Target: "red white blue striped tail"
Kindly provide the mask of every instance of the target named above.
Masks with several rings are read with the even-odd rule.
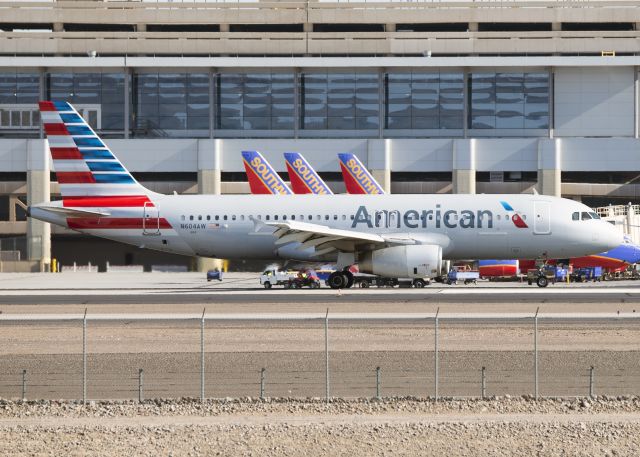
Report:
[[[139,184],[86,122],[69,103],[56,101],[41,101],[39,105],[43,124],[48,140],[54,168],[66,207],[67,200],[73,201],[73,206],[83,207],[110,206],[122,207],[133,206],[143,206],[150,192]]]

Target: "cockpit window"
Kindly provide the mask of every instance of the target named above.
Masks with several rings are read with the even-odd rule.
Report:
[[[580,213],[578,212],[574,212],[572,215],[572,219],[573,221],[577,221],[580,220]]]
[[[597,213],[593,212],[588,213],[591,215],[592,219],[600,219],[600,217]]]
[[[587,212],[582,212],[582,217],[580,218],[584,221],[585,220],[590,220],[591,218],[590,214]]]

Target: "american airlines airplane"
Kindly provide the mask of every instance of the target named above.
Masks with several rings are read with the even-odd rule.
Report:
[[[358,262],[359,271],[389,277],[422,278],[440,274],[442,259],[497,258],[568,258],[598,253],[620,245],[623,237],[613,226],[601,220],[585,205],[571,200],[539,195],[283,195],[162,195],[141,186],[69,103],[45,101],[40,103],[41,114],[63,200],[32,205],[29,209],[29,216],[84,233],[146,248],[185,255],[233,259],[282,259],[335,262],[339,268],[327,281],[332,288],[347,287],[354,282],[348,266]],[[585,212],[591,216],[587,219],[574,216]]]

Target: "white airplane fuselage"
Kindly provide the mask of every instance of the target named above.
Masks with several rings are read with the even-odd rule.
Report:
[[[308,195],[165,195],[148,193],[153,206],[126,208],[108,208],[109,219],[143,218],[143,228],[106,226],[93,222],[85,226],[52,209],[64,205],[61,201],[32,206],[29,213],[33,217],[92,235],[147,248],[179,254],[234,259],[336,260],[336,251],[316,257],[313,249],[299,249],[300,243],[279,244],[274,233],[277,228],[267,224],[296,221],[337,229],[401,239],[411,238],[418,244],[436,244],[441,246],[443,259],[548,258],[566,258],[603,252],[621,244],[622,236],[613,226],[601,220],[572,220],[572,213],[592,212],[587,206],[571,200],[539,195]]]

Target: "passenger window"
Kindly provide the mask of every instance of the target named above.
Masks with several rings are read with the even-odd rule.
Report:
[[[256,217],[260,220],[263,218],[261,217],[263,216],[259,215]]]
[[[350,219],[353,220],[355,219],[354,215],[350,215]]]
[[[219,220],[219,215],[216,215],[215,218],[216,221]]]
[[[522,216],[521,214],[521,218],[524,220],[528,219],[527,218],[527,216],[523,214]]]
[[[343,213],[342,218],[343,221],[346,220],[346,214],[345,216]]]
[[[206,216],[207,221],[210,221],[211,220],[211,216],[209,215]]]
[[[317,215],[317,220],[321,220],[321,215]]]
[[[285,215],[283,215],[282,219],[285,220],[287,220],[287,216]]]
[[[202,215],[199,215],[198,218],[199,221],[203,220],[202,219]]]
[[[279,219],[278,215],[274,215],[274,220],[278,220]]]
[[[295,220],[295,215],[292,215],[291,218],[293,220]]]
[[[508,214],[505,216],[505,220],[508,220],[506,221],[510,220],[510,216]]]
[[[580,216],[579,212],[574,212],[572,215],[572,219],[573,221],[577,221],[580,220]]]
[[[187,218],[183,215],[181,217],[182,222],[183,221]]]
[[[329,215],[325,215],[325,220],[329,220],[330,216]]]
[[[312,215],[309,215],[308,218],[308,220],[312,220]]]
[[[582,212],[582,217],[580,218],[584,221],[585,220],[590,220],[591,218],[591,217],[588,212]]]
[[[241,215],[240,218],[243,222],[245,220],[245,216],[243,215]]]
[[[228,217],[227,215],[224,215],[223,218],[225,221],[229,218]]]
[[[194,220],[194,216],[192,215],[190,215],[189,220],[193,221]]]
[[[336,215],[334,215],[333,218],[334,220],[338,220],[338,216]]]
[[[266,220],[270,220],[270,215],[266,215]]]
[[[498,221],[502,220],[501,219],[501,217],[499,214],[496,216]]]
[[[235,221],[236,219],[236,215],[232,215],[232,220]]]

